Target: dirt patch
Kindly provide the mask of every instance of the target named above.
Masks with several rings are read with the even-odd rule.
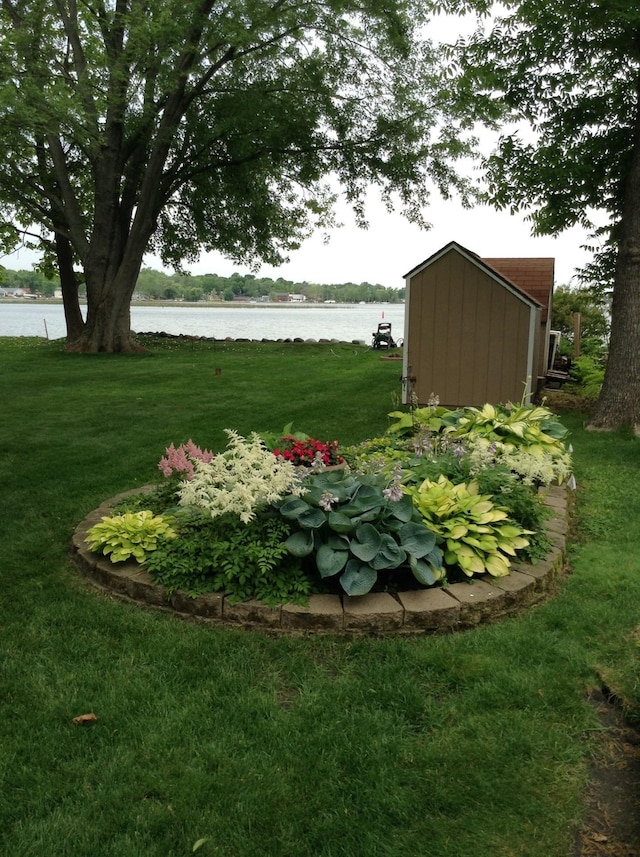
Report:
[[[621,707],[612,696],[600,690],[591,692],[589,700],[595,709],[603,729],[600,744],[593,762],[586,796],[587,812],[584,824],[577,837],[573,857],[640,857],[640,733],[626,721]]]
[[[550,409],[555,413],[562,411],[570,411],[574,410],[582,412],[588,415],[590,414],[595,404],[595,400],[590,398],[585,397],[576,392],[569,389],[557,389],[545,388],[540,397]]]

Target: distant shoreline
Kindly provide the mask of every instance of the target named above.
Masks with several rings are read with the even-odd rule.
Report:
[[[131,302],[131,306],[142,307],[157,307],[178,308],[182,306],[192,308],[231,308],[264,309],[275,308],[279,309],[300,308],[321,308],[326,309],[337,308],[341,309],[350,308],[356,309],[377,306],[403,306],[405,302],[346,302],[342,302],[292,301],[281,302],[271,301],[196,301],[144,300],[135,300]],[[0,307],[5,302],[12,304],[63,305],[62,299],[49,297],[37,298],[6,297],[0,299]],[[86,306],[86,300],[80,298],[80,306]]]

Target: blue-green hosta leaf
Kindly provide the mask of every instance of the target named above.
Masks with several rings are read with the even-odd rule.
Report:
[[[328,514],[328,524],[331,530],[338,533],[348,533],[353,531],[357,524],[349,517],[341,512],[333,511]]]
[[[407,554],[395,541],[389,534],[382,534],[382,541],[380,549],[376,555],[370,562],[371,567],[377,570],[389,568],[396,568],[403,564],[407,558]]]
[[[373,508],[368,510],[361,514],[357,515],[352,519],[355,526],[357,526],[362,523],[365,523],[374,521],[380,517],[380,512],[381,506],[377,506]]]
[[[295,520],[302,514],[312,508],[311,506],[299,497],[294,496],[286,500],[279,509],[281,515],[288,519]]]
[[[355,536],[350,543],[350,550],[356,557],[364,562],[369,562],[377,555],[382,543],[382,536],[372,524],[366,523],[360,525],[356,531]]]
[[[349,557],[348,550],[335,551],[327,545],[323,543],[317,551],[315,559],[318,570],[322,578],[330,577],[336,574],[344,568]]]
[[[316,529],[322,526],[326,521],[326,515],[321,509],[309,508],[309,510],[301,513],[297,518],[298,524],[305,528],[312,529]]]
[[[363,595],[369,592],[377,580],[377,572],[368,565],[360,563],[356,560],[349,560],[344,572],[340,577],[340,582],[345,592],[349,595],[354,596]]]
[[[413,502],[410,496],[405,494],[399,501],[395,502],[389,503],[388,508],[389,512],[397,519],[404,522],[410,522],[414,513],[414,507]]]
[[[561,440],[565,438],[568,433],[568,429],[555,419],[549,419],[540,423],[540,427],[543,432],[556,440]]]
[[[409,557],[409,565],[414,576],[422,585],[431,586],[436,582],[437,578],[432,568],[422,559],[417,559],[414,557]]]
[[[349,540],[346,535],[341,535],[337,533],[329,531],[324,535],[324,541],[328,546],[334,550],[349,550]]]
[[[436,535],[421,524],[412,522],[408,522],[398,532],[400,543],[406,552],[418,558],[423,557],[433,549],[436,543]]]
[[[368,486],[363,486],[350,503],[342,506],[341,511],[345,514],[351,517],[362,516],[372,511],[376,513],[385,505],[385,499],[380,490],[375,489]]]
[[[312,530],[296,531],[288,537],[284,544],[288,552],[294,556],[303,557],[312,553],[314,546],[314,539]]]

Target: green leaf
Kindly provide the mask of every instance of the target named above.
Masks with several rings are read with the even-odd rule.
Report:
[[[297,519],[299,525],[305,528],[312,529],[316,529],[322,526],[327,520],[325,513],[320,509],[309,508],[308,511],[302,512]]]
[[[437,579],[433,569],[424,560],[413,557],[409,557],[409,564],[414,577],[422,584],[428,586],[433,585]]]
[[[335,551],[325,544],[322,544],[318,550],[315,557],[316,565],[321,578],[330,577],[336,574],[344,568],[349,557],[348,550]]]
[[[355,538],[351,540],[350,547],[351,551],[356,557],[364,562],[368,562],[374,558],[380,549],[382,542],[382,536],[373,525],[366,523],[359,526],[356,531]]]
[[[376,555],[370,562],[371,567],[377,570],[381,570],[387,568],[397,568],[406,561],[407,557],[406,553],[395,541],[389,534],[382,534],[382,543],[380,549]]]
[[[200,839],[195,842],[192,849],[192,853],[194,853],[200,849],[203,845],[210,841],[211,837],[205,837]]]
[[[355,529],[357,524],[348,516],[340,512],[335,512],[333,511],[329,513],[328,522],[329,527],[334,531],[338,533],[347,533],[351,532]]]
[[[359,563],[357,560],[350,560],[347,564],[346,569],[340,577],[340,582],[344,590],[348,595],[355,596],[363,595],[369,592],[377,580],[377,572],[368,565]]]
[[[400,521],[407,522],[411,521],[414,513],[414,507],[413,502],[410,496],[405,494],[400,500],[389,504],[388,508],[391,514]]]
[[[398,533],[401,545],[407,553],[411,554],[417,558],[421,558],[428,554],[434,547],[436,543],[436,538],[434,533],[429,530],[423,525],[417,523],[409,522],[402,527]]]
[[[284,543],[288,552],[294,556],[299,557],[303,557],[309,555],[313,551],[314,545],[313,531],[307,530],[305,531],[298,531],[290,535]]]
[[[349,539],[344,535],[340,535],[337,533],[329,531],[325,535],[324,542],[331,548],[338,551],[343,550],[348,550],[349,546]]]
[[[281,515],[286,518],[294,520],[298,519],[300,515],[312,508],[311,506],[299,497],[293,497],[288,499],[281,505],[279,510]]]

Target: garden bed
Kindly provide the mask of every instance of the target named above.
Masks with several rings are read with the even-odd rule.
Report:
[[[256,600],[233,602],[222,593],[208,593],[192,597],[179,590],[168,596],[164,587],[153,582],[149,573],[135,561],[114,564],[107,558],[89,550],[86,543],[87,532],[126,495],[119,495],[104,503],[84,519],[75,530],[72,541],[74,559],[83,574],[90,583],[120,599],[214,625],[265,631],[273,634],[412,635],[453,632],[492,622],[520,611],[547,598],[565,567],[566,539],[569,523],[570,495],[566,487],[555,486],[543,489],[544,502],[551,514],[545,524],[552,547],[545,559],[534,564],[514,563],[510,575],[499,578],[479,574],[468,581],[435,587],[395,592],[373,592],[360,596],[329,594],[310,595],[308,606],[285,604],[272,607]]]

